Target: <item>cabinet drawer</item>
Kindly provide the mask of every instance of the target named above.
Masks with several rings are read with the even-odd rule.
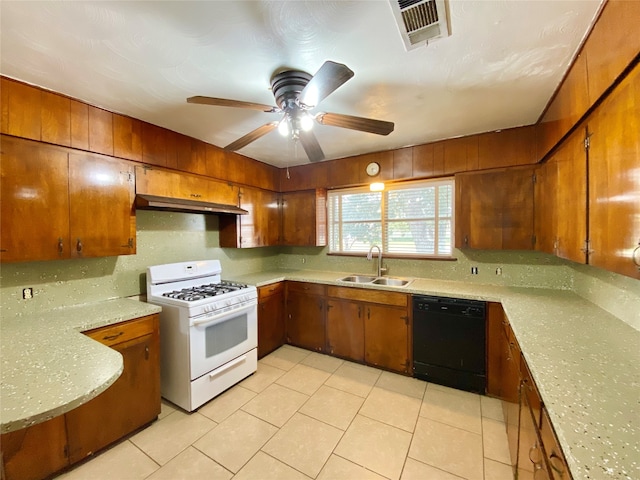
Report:
[[[554,432],[547,412],[543,407],[542,412],[541,426],[540,433],[549,465],[551,471],[553,475],[553,480],[563,480],[572,478],[570,474],[564,457],[558,441]]]
[[[542,404],[542,401],[536,386],[533,380],[527,364],[523,356],[521,356],[521,362],[520,366],[522,382],[521,385],[521,393],[527,397],[527,402],[529,405],[535,422],[536,428],[540,428],[540,420]]]
[[[380,290],[371,290],[359,288],[328,286],[328,296],[343,299],[347,299],[393,306],[407,307],[408,303],[408,294],[405,294]]]
[[[258,288],[258,294],[259,302],[273,295],[279,294],[284,291],[284,282],[279,282],[267,285]]]
[[[144,336],[153,333],[157,324],[158,314],[148,316],[107,326],[84,332],[84,334],[105,345],[112,346],[126,341]]]
[[[320,295],[326,295],[326,289],[325,285],[314,283],[308,282],[304,282],[288,281],[287,284],[287,290],[293,292],[297,292],[309,294]]]

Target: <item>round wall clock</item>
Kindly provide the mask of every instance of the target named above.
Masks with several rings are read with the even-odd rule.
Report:
[[[375,176],[376,175],[380,172],[380,168],[379,164],[375,162],[370,162],[366,167],[366,171],[367,175],[371,176]]]

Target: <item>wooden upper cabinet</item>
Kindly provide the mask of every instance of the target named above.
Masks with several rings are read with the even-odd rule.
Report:
[[[243,187],[240,192],[240,207],[249,212],[243,215],[226,215],[219,217],[220,247],[243,248],[249,248],[278,245],[279,239],[279,199],[277,193],[247,187]]]
[[[326,190],[317,190],[286,193],[282,194],[281,209],[281,223],[282,229],[281,244],[293,246],[325,246],[327,242]]]
[[[93,152],[113,156],[114,152],[113,131],[113,113],[93,106],[89,106],[88,111],[89,141],[89,150]]]
[[[70,125],[71,133],[70,147],[85,150],[89,150],[89,105],[74,100],[70,100]]]
[[[334,161],[325,161],[279,169],[279,184],[273,189],[283,192],[312,189],[319,188],[323,188],[329,185],[329,173],[336,164]]]
[[[2,85],[2,133],[14,136],[35,140],[41,140],[41,109],[42,101],[41,90],[19,82],[3,78]]]
[[[544,163],[538,166],[535,171],[536,179],[534,189],[534,200],[535,204],[534,213],[534,228],[536,241],[535,246],[536,250],[552,254],[556,254],[557,242],[557,211],[556,207],[557,197],[557,158],[554,156]]]
[[[142,124],[139,120],[121,115],[113,114],[113,130],[114,156],[138,162],[142,161]]]
[[[216,203],[238,206],[239,188],[227,182],[218,181],[201,176],[158,168],[136,166],[136,193],[150,195]]]
[[[456,211],[455,244],[456,248],[529,250],[533,248],[533,197],[533,177],[534,167],[517,167],[492,171],[456,175]]]
[[[32,261],[68,258],[69,252],[68,153],[62,149],[4,136],[1,140],[1,216],[0,257],[3,262]]]
[[[478,146],[479,148],[478,136],[470,136],[448,140],[444,142],[444,153],[443,174],[452,174],[465,171],[478,169],[479,153]]]
[[[559,257],[582,263],[586,263],[587,217],[587,161],[584,143],[585,135],[585,128],[578,128],[570,137],[553,155],[556,166],[555,216],[556,220],[555,230],[556,234],[555,247],[555,252]]]
[[[41,141],[64,146],[71,146],[71,102],[69,98],[46,91],[41,91]]]
[[[61,259],[81,256],[90,257],[131,254],[135,253],[135,215],[133,210],[134,186],[133,169],[128,163],[110,158],[87,153],[76,153],[63,148],[44,145],[26,140],[2,137],[2,215],[1,258],[3,262]]]
[[[162,166],[166,166],[167,162],[167,131],[160,127],[144,122],[142,124],[142,162],[153,165]]]
[[[536,156],[536,130],[535,126],[528,126],[503,130],[498,132],[493,132],[482,134],[478,136],[478,154],[477,169],[484,169],[532,164],[539,160]]]
[[[640,1],[610,0],[604,5],[601,15],[585,43],[584,50],[587,58],[588,86],[590,103],[594,104],[620,74],[633,60],[640,50],[640,28],[638,28],[638,19],[640,19]]]
[[[640,119],[640,65],[636,66],[630,74],[596,110],[589,121],[590,140],[589,157],[589,226],[590,248],[589,263],[602,268],[635,278],[640,278],[640,268],[633,262],[640,263],[640,210]]]
[[[135,172],[133,166],[124,161],[90,154],[70,153],[69,159],[70,238],[71,244],[71,256],[76,257],[96,257],[135,254],[136,250],[135,210],[133,206],[134,198]]]

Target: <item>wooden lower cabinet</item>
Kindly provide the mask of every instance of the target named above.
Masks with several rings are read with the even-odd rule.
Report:
[[[287,282],[286,305],[286,333],[287,343],[303,348],[324,353],[326,341],[325,322],[326,302],[325,295],[326,290],[324,285],[302,282]]]
[[[122,354],[124,363],[124,371],[113,385],[94,399],[66,414],[66,421],[69,443],[69,459],[72,464],[79,461],[155,419],[160,412],[159,341],[158,315],[155,315],[87,332],[88,336],[108,345]]]
[[[284,344],[285,340],[285,330],[284,299],[285,293],[284,282],[280,282],[258,288],[258,358],[261,358]]]
[[[409,357],[409,318],[407,308],[378,305],[367,305],[365,309],[365,362],[369,365],[406,374],[410,373],[412,364]]]
[[[364,312],[364,306],[357,302],[329,298],[327,301],[327,353],[344,358],[359,362],[364,362],[365,357]]]
[[[67,455],[67,437],[64,416],[59,416],[47,421],[16,431],[3,434],[0,439],[0,448],[2,456],[2,480],[37,480],[47,477],[52,473],[60,470],[69,465],[69,459]]]
[[[154,420],[160,412],[159,327],[158,315],[151,315],[86,332],[88,336],[120,352],[123,356],[124,368],[122,374],[107,390],[88,402],[60,416],[24,429],[4,434],[0,437],[2,480],[39,480],[81,460]]]

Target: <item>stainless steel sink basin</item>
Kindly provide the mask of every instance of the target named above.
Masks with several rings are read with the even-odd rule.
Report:
[[[368,275],[353,274],[339,279],[341,281],[360,284],[370,284],[388,286],[399,287],[403,287],[409,284],[412,281],[406,279],[390,277],[379,277]]]
[[[410,280],[401,279],[399,278],[383,277],[379,277],[372,281],[372,283],[378,285],[393,286],[400,287],[408,285],[410,282]]]
[[[354,274],[340,279],[342,281],[356,283],[370,283],[376,279],[376,277],[374,276],[362,275],[358,275]]]

